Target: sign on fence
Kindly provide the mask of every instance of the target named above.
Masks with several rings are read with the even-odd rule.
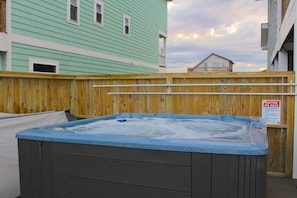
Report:
[[[262,100],[262,118],[265,120],[266,124],[281,124],[281,100]]]

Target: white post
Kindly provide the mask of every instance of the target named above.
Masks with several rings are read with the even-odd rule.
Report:
[[[297,98],[295,95],[294,120],[294,137],[293,154],[293,178],[296,179],[297,179]],[[295,82],[297,82],[297,74],[296,76],[297,70],[297,41],[294,41],[294,61],[293,59],[294,64],[295,78]],[[294,34],[294,38],[297,38],[297,26],[296,28],[297,21],[295,17]],[[295,87],[295,92],[296,90],[296,85]]]
[[[11,9],[11,0],[7,0],[6,3],[6,31],[8,36],[7,37],[7,43],[6,60],[6,69],[7,71],[11,71],[12,69],[12,49],[11,44],[12,46],[11,36],[12,32],[11,27],[12,20]]]

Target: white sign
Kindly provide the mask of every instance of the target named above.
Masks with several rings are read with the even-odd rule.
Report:
[[[262,100],[262,117],[266,123],[267,124],[281,124],[281,101],[279,100]]]

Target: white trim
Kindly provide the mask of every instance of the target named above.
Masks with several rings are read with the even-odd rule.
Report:
[[[94,15],[93,13],[94,20],[94,24],[101,26],[103,26],[104,22],[104,3],[100,0],[94,0]],[[101,18],[102,22],[100,24],[97,20],[97,4],[101,5],[101,10],[102,20]]]
[[[11,0],[6,0],[6,31],[9,35],[11,32]]]
[[[18,43],[32,46],[45,48],[49,49],[54,50],[65,52],[78,54],[95,58],[97,58],[118,62],[123,63],[140,66],[151,68],[158,69],[158,65],[156,65],[139,61],[131,59],[121,57],[107,54],[93,51],[74,47],[66,45],[51,42],[33,38],[14,34],[12,34],[12,41]]]
[[[293,173],[292,175],[293,179],[297,179],[297,104],[297,97],[295,96],[294,102],[295,100],[294,117],[294,139],[293,144],[294,142],[293,149]],[[297,59],[297,43],[295,40],[294,45],[294,52],[293,56],[294,58],[293,62],[296,63]],[[297,26],[295,25],[294,28],[294,38],[297,38]],[[296,66],[294,66],[294,67],[295,75],[297,71],[297,70]],[[297,82],[297,76],[296,74],[295,77],[295,82]],[[297,24],[297,20],[295,20],[295,24],[296,24]]]
[[[167,34],[161,31],[159,31],[159,35],[161,35],[163,37],[167,38]]]
[[[6,69],[7,71],[11,71],[12,69],[12,51],[11,42],[12,44],[11,37],[11,25],[12,21],[11,12],[11,0],[7,0],[6,3],[6,26],[7,38],[6,59]]]
[[[59,61],[46,59],[37,58],[33,57],[29,57],[29,63],[28,68],[29,72],[37,72],[33,70],[33,65],[36,64],[52,65],[56,67],[56,71],[55,73],[59,74]],[[42,73],[49,73],[47,72],[39,72]]]
[[[80,25],[80,0],[76,0],[77,2],[77,21],[73,20],[70,18],[71,12],[71,0],[67,0],[67,22],[77,25]]]
[[[123,34],[127,36],[130,36],[131,34],[131,20],[129,15],[125,14],[123,14]],[[126,19],[128,19],[128,29],[129,27],[128,32],[129,30],[128,35],[125,30],[126,24]]]

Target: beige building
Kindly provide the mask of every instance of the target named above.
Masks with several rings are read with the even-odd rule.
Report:
[[[296,40],[297,36],[297,0],[267,0],[268,6],[268,22],[261,24],[261,46],[263,50],[267,50],[267,71],[292,71],[297,72],[297,44]],[[297,105],[296,105],[294,110],[295,114],[294,123],[295,123],[294,130],[294,139],[293,178],[297,180]],[[297,75],[295,75],[295,84],[297,81]],[[295,95],[295,105],[297,102],[297,98]]]
[[[230,60],[228,59],[213,53],[211,54],[199,63],[194,67],[192,68],[188,68],[188,72],[232,72],[233,66],[234,63]]]

